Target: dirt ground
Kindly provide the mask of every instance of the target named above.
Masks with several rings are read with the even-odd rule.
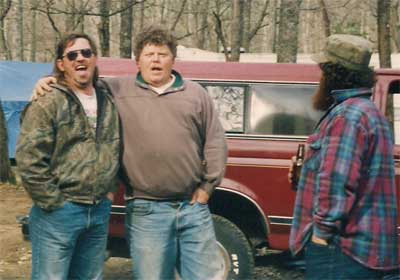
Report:
[[[29,242],[24,240],[21,233],[21,229],[16,220],[16,215],[23,215],[28,214],[31,202],[22,187],[10,185],[0,185],[0,280],[29,279],[30,271],[31,251]],[[288,269],[285,265],[285,255],[273,253],[266,256],[257,258],[254,279],[286,280],[303,279],[303,273],[298,270]],[[131,278],[131,264],[129,259],[117,258],[111,258],[105,263],[104,276],[104,280],[122,280]]]

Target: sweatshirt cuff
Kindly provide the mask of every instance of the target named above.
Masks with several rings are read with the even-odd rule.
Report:
[[[212,194],[215,188],[215,186],[207,182],[203,182],[200,186],[200,188],[207,192],[210,197],[211,197]]]

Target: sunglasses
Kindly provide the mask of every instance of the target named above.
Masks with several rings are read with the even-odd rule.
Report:
[[[91,49],[81,49],[79,50],[71,51],[67,53],[68,54],[62,56],[61,58],[67,57],[69,59],[67,60],[73,61],[77,59],[79,53],[81,53],[81,54],[84,58],[88,58],[92,57],[93,53]]]

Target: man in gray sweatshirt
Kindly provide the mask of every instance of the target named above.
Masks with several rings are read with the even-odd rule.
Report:
[[[123,141],[124,145],[123,162],[126,191],[126,229],[133,265],[133,279],[154,280],[174,279],[175,268],[183,279],[198,280],[222,279],[222,258],[218,249],[211,215],[207,203],[214,189],[223,178],[227,156],[225,134],[213,105],[213,101],[202,87],[195,82],[184,80],[179,73],[173,70],[177,50],[176,39],[166,29],[151,26],[136,38],[135,57],[139,72],[136,77],[121,77],[104,79],[110,87],[121,119]]]
[[[166,30],[153,27],[140,34],[136,40],[135,55],[139,71],[136,77],[127,77],[106,79],[112,91],[121,119],[124,145],[123,160],[124,170],[126,174],[126,191],[127,207],[126,226],[130,247],[130,251],[134,266],[133,271],[135,279],[174,279],[174,268],[178,270],[182,279],[220,279],[222,261],[218,251],[211,215],[207,203],[214,189],[223,178],[227,154],[225,135],[210,97],[200,85],[194,82],[183,80],[179,73],[172,69],[177,52],[175,38]]]

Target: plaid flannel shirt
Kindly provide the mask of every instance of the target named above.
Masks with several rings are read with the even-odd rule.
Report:
[[[364,95],[370,90],[362,89],[333,91],[332,95],[336,100],[335,104],[322,119],[315,131],[308,139],[308,147],[304,164],[299,182],[294,212],[294,218],[290,236],[290,248],[294,254],[298,253],[310,239],[312,234],[329,242],[333,242],[339,246],[344,254],[348,255],[360,263],[370,268],[387,270],[399,267],[396,196],[392,132],[385,118],[371,101]]]

